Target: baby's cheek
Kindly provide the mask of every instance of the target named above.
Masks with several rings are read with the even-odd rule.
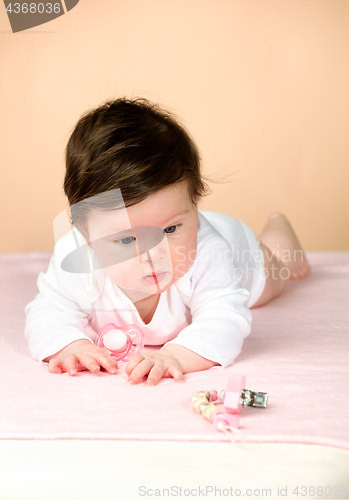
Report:
[[[136,265],[131,265],[127,262],[123,262],[125,263],[118,264],[105,269],[106,273],[113,283],[114,283],[118,286],[130,289],[137,283],[138,275],[136,272]]]

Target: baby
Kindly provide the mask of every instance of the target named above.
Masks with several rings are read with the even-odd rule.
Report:
[[[280,213],[272,213],[258,238],[246,224],[230,216],[216,212],[198,212],[197,203],[209,192],[201,174],[199,153],[188,133],[171,114],[146,100],[121,98],[107,102],[82,116],[75,127],[67,144],[64,190],[69,202],[73,228],[57,241],[47,272],[39,274],[38,283],[39,294],[27,305],[25,334],[32,356],[41,362],[47,362],[50,373],[68,372],[71,376],[82,370],[97,372],[102,368],[111,374],[116,373],[117,363],[108,351],[95,345],[96,332],[110,322],[120,327],[135,324],[144,331],[145,345],[158,347],[130,357],[126,369],[130,384],[134,384],[146,377],[146,385],[155,385],[164,377],[171,377],[182,383],[184,374],[232,364],[241,351],[243,340],[251,331],[252,307],[262,306],[281,294],[289,280],[303,278],[309,273],[310,267],[289,221]]]

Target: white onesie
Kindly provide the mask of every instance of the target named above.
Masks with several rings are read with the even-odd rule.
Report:
[[[39,274],[37,285],[40,293],[26,307],[25,311],[27,315],[25,333],[32,357],[40,361],[57,352],[72,342],[81,339],[95,340],[96,334],[105,324],[112,323],[122,327],[134,323],[144,331],[146,345],[160,345],[172,343],[188,348],[201,356],[216,362],[225,367],[232,364],[241,351],[243,340],[251,331],[252,314],[249,309],[260,297],[265,285],[265,275],[263,267],[263,255],[259,247],[259,240],[248,226],[230,216],[216,212],[198,212],[199,219],[196,257],[188,272],[160,295],[158,306],[150,323],[145,324],[131,300],[103,273],[97,287],[92,274],[74,274],[61,270],[62,259],[77,247],[72,232],[83,243],[83,236],[74,229],[60,239],[56,244],[47,272]]]

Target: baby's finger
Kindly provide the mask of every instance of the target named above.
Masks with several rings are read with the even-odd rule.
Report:
[[[150,370],[147,381],[146,381],[145,385],[149,386],[153,386],[157,384],[161,379],[164,375],[166,371],[165,367],[161,364],[155,364],[151,370]]]
[[[148,374],[154,365],[154,361],[148,358],[144,358],[140,363],[135,366],[135,367],[129,375],[129,378],[128,383],[138,383],[144,376]]]
[[[100,370],[100,366],[94,358],[94,357],[89,354],[83,353],[78,355],[78,359],[80,363],[93,373],[96,373]]]
[[[129,376],[130,374],[133,370],[139,363],[145,359],[143,356],[139,355],[134,355],[132,356],[131,356],[125,369],[125,373]]]
[[[54,373],[61,374],[63,371],[60,365],[60,361],[59,358],[53,358],[49,361],[48,366],[49,372]]]
[[[102,353],[98,353],[94,354],[94,357],[99,364],[101,366],[107,371],[112,374],[116,373],[117,363],[116,359],[106,354]]]
[[[173,365],[168,368],[168,374],[172,377],[173,377],[176,382],[184,382],[183,373],[181,369],[177,366]]]
[[[68,353],[64,359],[64,364],[62,361],[62,363],[69,375],[74,375],[76,374],[78,370],[77,367],[77,363],[78,359],[76,355],[72,353]]]

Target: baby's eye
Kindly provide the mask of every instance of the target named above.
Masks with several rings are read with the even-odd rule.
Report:
[[[116,240],[114,240],[114,243],[117,243],[123,246],[129,245],[135,241],[135,237],[131,236]]]
[[[176,232],[177,228],[178,228],[183,224],[180,224],[176,225],[170,226],[164,229],[165,233],[168,234],[172,234]]]

